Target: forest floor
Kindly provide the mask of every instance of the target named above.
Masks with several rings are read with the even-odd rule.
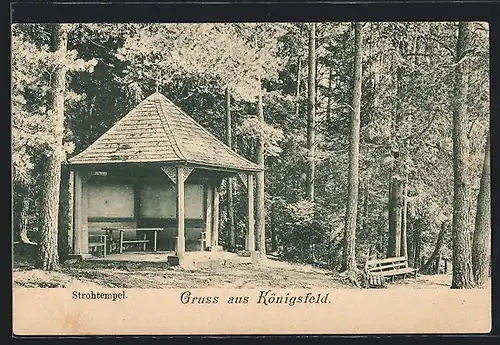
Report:
[[[117,262],[81,261],[64,264],[56,271],[46,272],[35,268],[30,261],[15,260],[13,267],[13,287],[50,287],[79,288],[89,287],[130,288],[247,288],[269,287],[274,288],[352,288],[342,283],[339,275],[327,270],[312,267],[308,265],[292,264],[280,261],[264,260],[258,265],[246,264],[235,264],[223,266],[194,269],[187,269],[179,267],[169,267],[166,262]]]
[[[63,264],[58,270],[49,272],[35,269],[32,261],[17,257],[13,262],[13,287],[36,287],[86,289],[102,287],[107,288],[247,288],[287,288],[310,289],[314,288],[335,289],[346,289],[355,287],[343,281],[338,273],[307,265],[267,259],[262,261],[259,265],[245,264],[236,264],[225,266],[195,269],[188,269],[177,267],[170,267],[164,262],[116,262],[80,261]],[[408,288],[450,288],[451,275],[421,275],[415,279],[409,278],[388,284],[387,288],[395,289]]]

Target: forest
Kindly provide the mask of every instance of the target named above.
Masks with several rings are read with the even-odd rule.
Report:
[[[409,264],[423,274],[438,274],[443,260],[452,264],[452,288],[484,287],[490,273],[491,203],[490,187],[489,94],[489,24],[478,22],[409,22],[266,23],[16,24],[11,27],[11,123],[13,226],[13,243],[37,248],[37,268],[55,270],[68,254],[58,235],[65,232],[64,199],[59,196],[66,183],[62,164],[87,147],[143,99],[158,90],[239,154],[266,168],[256,179],[257,214],[256,219],[257,250],[262,254],[272,253],[288,261],[312,264],[340,272],[358,271],[369,257],[407,257]],[[244,244],[246,189],[230,178],[221,185],[220,244],[227,250],[236,250]]]

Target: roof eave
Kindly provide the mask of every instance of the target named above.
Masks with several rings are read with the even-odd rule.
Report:
[[[196,162],[189,162],[188,160],[187,165],[190,166],[196,167],[209,170],[224,171],[234,173],[257,173],[261,171],[264,171],[265,169],[258,166],[257,165],[253,168],[245,167],[241,167],[227,166],[211,164]]]
[[[196,168],[196,167],[209,170],[223,171],[233,173],[257,173],[265,170],[265,168],[254,164],[254,167],[242,167],[212,164],[190,160],[166,161],[121,161],[117,160],[115,161],[105,161],[75,162],[69,161],[62,164],[65,166],[71,168],[71,167],[98,166],[102,166],[131,165],[184,165],[190,166]]]

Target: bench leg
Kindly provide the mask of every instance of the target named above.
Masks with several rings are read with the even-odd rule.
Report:
[[[156,252],[157,250],[157,231],[154,231],[154,236],[153,251]]]
[[[120,231],[120,235],[119,248],[119,253],[122,254],[123,252],[123,231]]]
[[[106,252],[107,244],[106,237],[103,237],[104,241],[103,252],[103,257],[106,257]]]
[[[148,243],[144,242],[143,245],[143,250],[146,251],[146,244]],[[143,239],[146,240],[147,240],[147,237],[145,233],[144,232]]]

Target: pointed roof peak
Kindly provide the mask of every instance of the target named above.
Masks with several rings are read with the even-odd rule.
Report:
[[[161,92],[157,91],[154,92],[144,99],[153,98],[157,98],[161,97],[166,99],[166,98]]]
[[[122,163],[189,163],[195,165],[229,170],[254,172],[262,170],[260,166],[239,155],[199,124],[160,92],[156,91],[147,97],[86,149],[69,160],[69,164],[99,164]]]

